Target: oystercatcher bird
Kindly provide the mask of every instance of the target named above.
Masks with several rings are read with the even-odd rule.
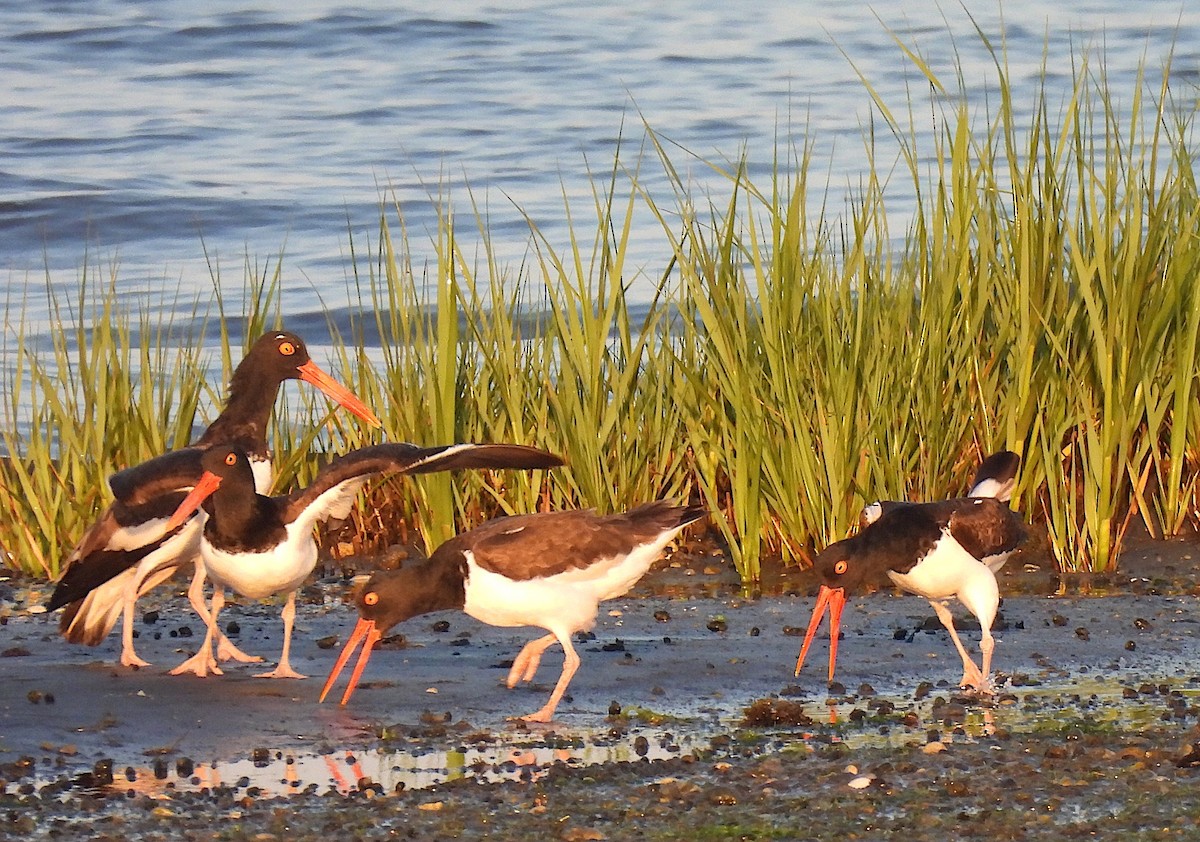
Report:
[[[995,573],[1025,540],[1025,526],[1004,500],[984,495],[924,503],[891,503],[883,505],[877,518],[857,534],[827,547],[814,560],[813,568],[822,583],[795,670],[797,676],[826,609],[830,615],[829,681],[833,681],[841,616],[847,593],[869,584],[890,581],[903,590],[927,598],[950,635],[964,665],[960,686],[970,687],[982,693],[991,693],[990,672],[994,641],[990,630],[1000,602]],[[982,666],[976,665],[960,641],[947,602],[955,597],[980,621]],[[972,492],[1011,494],[1011,481],[1005,477],[1009,471],[1015,476],[1015,454],[998,454],[984,463],[990,470],[1005,467],[998,476],[977,476]]]
[[[1008,502],[1016,485],[1016,477],[1021,458],[1016,453],[1005,450],[993,454],[984,459],[977,471],[966,497],[989,497]],[[860,515],[860,529],[878,520],[884,512],[895,508],[913,504],[905,501],[877,501],[865,507]]]
[[[283,610],[284,644],[277,668],[258,677],[279,678],[305,678],[289,664],[290,642],[295,614],[295,592],[313,570],[318,556],[312,528],[324,519],[346,517],[357,493],[373,475],[400,473],[417,474],[469,468],[501,468],[524,469],[549,468],[563,464],[561,457],[535,448],[509,444],[461,444],[427,448],[405,443],[389,443],[364,447],[335,458],[318,472],[310,485],[286,495],[270,497],[256,493],[250,458],[237,447],[213,446],[200,456],[204,472],[167,524],[169,531],[187,522],[202,504],[208,510],[200,545],[201,560],[215,588],[205,619],[209,631],[199,652],[172,672],[221,673],[210,654],[217,632],[216,625],[227,587],[246,597],[258,599],[286,592],[287,600]]]
[[[109,481],[115,500],[93,524],[67,558],[64,570],[46,609],[65,607],[59,629],[69,642],[96,646],[108,635],[119,617],[123,618],[121,665],[149,666],[136,654],[133,643],[133,618],[136,599],[199,558],[202,515],[168,533],[163,527],[202,472],[199,459],[205,450],[218,445],[235,445],[251,456],[257,489],[267,492],[271,484],[271,466],[266,427],[281,383],[291,378],[310,383],[371,426],[379,426],[379,420],[362,401],[313,362],[303,341],[294,333],[273,330],[257,340],[232,374],[225,408],[193,445],[152,459],[114,474]],[[188,595],[197,611],[203,613],[202,592],[204,572],[198,564]],[[221,656],[249,659],[221,634]]]
[[[340,704],[348,703],[376,642],[395,624],[418,615],[455,608],[493,626],[536,626],[551,632],[526,644],[514,660],[506,681],[509,687],[533,679],[545,650],[557,640],[564,650],[563,670],[549,699],[542,708],[522,719],[548,723],[580,663],[570,635],[593,627],[600,602],[625,594],[647,571],[666,546],[683,528],[705,516],[703,508],[661,501],[644,504],[626,513],[601,516],[590,510],[546,512],[494,519],[445,542],[426,560],[409,567],[374,574],[357,594],[359,621],[330,674],[319,698],[322,702],[359,643],[364,645]]]

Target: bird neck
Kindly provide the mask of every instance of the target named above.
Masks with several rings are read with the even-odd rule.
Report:
[[[466,561],[460,553],[455,557],[435,553],[429,559],[404,567],[389,574],[386,599],[395,609],[389,617],[389,626],[417,616],[447,610],[461,610],[465,604]]]
[[[226,483],[214,492],[208,504],[209,518],[204,533],[224,548],[249,548],[256,543],[277,541],[285,534],[286,530],[271,498],[256,493],[251,482]]]
[[[265,448],[267,428],[279,388],[279,383],[252,382],[248,375],[239,367],[234,373],[230,381],[225,407],[196,443],[202,445],[220,441],[227,442],[242,439],[246,440],[248,448],[256,451]]]

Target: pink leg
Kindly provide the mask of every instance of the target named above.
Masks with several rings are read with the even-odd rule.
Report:
[[[524,646],[514,660],[507,679],[507,685],[510,689],[520,681],[530,682],[536,673],[545,649],[557,641],[557,636],[550,634],[531,641]]]
[[[266,678],[286,678],[303,679],[308,677],[297,672],[289,664],[290,642],[294,625],[296,592],[292,591],[289,595],[281,614],[284,625],[284,642],[279,664],[275,670],[255,676]]]
[[[224,589],[221,585],[215,585],[210,610],[206,610],[204,616],[207,627],[205,638],[200,650],[193,656],[171,670],[171,674],[177,675],[189,672],[199,677],[204,677],[209,673],[220,675],[224,674],[216,664],[212,651],[218,615],[225,602]]]
[[[963,676],[959,686],[972,687],[981,693],[991,694],[992,690],[989,678],[990,664],[994,641],[989,630],[985,628],[981,638],[981,651],[983,655],[983,670],[979,668],[970,657],[960,639],[954,626],[952,613],[945,603],[930,601],[940,621],[947,629],[963,663]]]
[[[120,662],[123,666],[132,667],[149,667],[150,663],[139,657],[134,650],[133,635],[134,618],[136,601],[138,596],[138,583],[135,575],[130,575],[122,593],[122,650]]]
[[[196,557],[194,575],[187,594],[192,607],[205,623],[208,624],[208,609],[204,606],[203,589],[206,578],[206,571],[202,559]],[[262,662],[262,657],[248,655],[235,646],[219,628],[214,630],[214,636],[217,641],[217,649],[216,658],[222,661],[235,660],[242,662]],[[216,663],[214,659],[209,668],[218,674],[222,674],[216,668]]]
[[[549,700],[539,711],[520,718],[526,721],[545,723],[551,721],[554,712],[572,678],[579,666],[580,660],[571,643],[569,634],[558,638],[564,650],[564,662],[561,675]]]

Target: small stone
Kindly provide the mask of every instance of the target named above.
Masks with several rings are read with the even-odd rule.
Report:
[[[872,783],[873,777],[866,775],[862,775],[851,780],[848,784],[849,787],[855,789],[864,789]]]
[[[970,791],[965,782],[955,780],[947,782],[945,786],[946,794],[953,797],[960,797],[968,795]]]
[[[668,622],[671,618],[669,613],[664,610],[658,610],[654,612],[653,616],[656,621],[662,623]]]
[[[1090,634],[1089,630],[1085,627],[1080,627],[1076,628],[1075,635],[1080,639],[1084,641],[1090,640]]]
[[[706,792],[706,799],[711,804],[719,806],[730,806],[738,804],[737,794],[731,789],[724,787],[716,787]]]
[[[727,631],[727,621],[722,617],[716,617],[709,621],[706,626],[708,630],[717,633],[723,633]]]
[[[1125,650],[1132,652],[1136,650],[1136,644],[1133,640],[1128,640],[1124,645]]]
[[[444,806],[444,802],[440,801],[435,801],[431,802],[425,802],[418,805],[418,809],[424,811],[436,812],[442,810]]]
[[[1051,616],[1050,621],[1054,626],[1061,627],[1066,626],[1068,622],[1067,618],[1060,614],[1055,613]]]
[[[947,751],[947,747],[942,741],[932,741],[925,744],[922,748],[923,753],[931,755],[941,753]]]
[[[1153,629],[1153,624],[1144,618],[1136,618],[1134,623],[1135,628],[1142,631]]]

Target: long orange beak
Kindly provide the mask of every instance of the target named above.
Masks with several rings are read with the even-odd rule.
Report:
[[[170,532],[187,521],[203,502],[209,496],[221,485],[221,479],[216,474],[206,471],[168,521],[165,531]]]
[[[373,620],[360,618],[326,681],[318,701],[323,702],[329,691],[360,641],[365,642],[340,703],[345,706],[354,691],[369,659],[373,646],[382,636]]]
[[[352,392],[317,366],[312,360],[299,367],[300,379],[317,387],[331,399],[357,416],[371,426],[380,427],[381,423],[372,411]]]
[[[830,616],[830,638],[828,679],[831,683],[834,677],[838,642],[840,631],[840,618],[846,601],[845,590],[841,588],[831,588],[822,584],[818,597],[795,668],[795,675],[799,675],[806,655],[827,608]]]

